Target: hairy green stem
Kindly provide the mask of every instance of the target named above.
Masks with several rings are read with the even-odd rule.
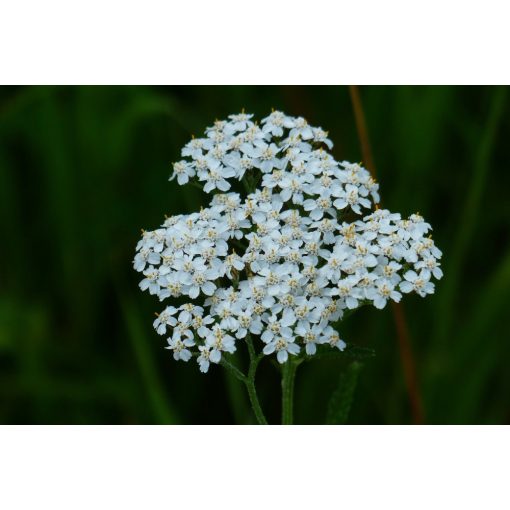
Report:
[[[246,338],[250,360],[248,374],[244,381],[246,386],[254,414],[259,424],[267,425],[268,424],[261,407],[257,394],[255,384],[255,375],[259,363],[262,358],[262,354],[258,356],[256,355],[251,336],[249,332]]]
[[[259,424],[267,425],[268,423],[265,417],[257,395],[255,383],[256,370],[263,356],[262,353],[258,355],[256,354],[251,336],[249,334],[246,338],[250,360],[248,374],[246,375],[223,355],[220,364],[225,368],[236,378],[245,384],[253,412]]]
[[[294,384],[296,371],[300,361],[294,360],[290,358],[287,362],[282,365],[282,424],[286,425],[293,424],[293,412],[294,390]]]
[[[239,380],[245,383],[246,381],[246,376],[232,363],[226,360],[223,356],[220,362],[222,366],[226,368],[231,374]]]
[[[267,425],[268,423],[265,417],[259,402],[254,382],[254,378],[248,377],[246,381],[246,386],[253,411],[257,420],[259,424],[263,425]]]

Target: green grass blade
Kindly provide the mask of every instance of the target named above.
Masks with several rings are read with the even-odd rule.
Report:
[[[139,366],[141,377],[146,389],[147,396],[152,408],[154,416],[158,423],[163,424],[171,424],[180,423],[177,414],[170,402],[159,377],[157,369],[149,348],[149,342],[150,340],[145,332],[146,328],[142,321],[133,301],[129,298],[119,292],[119,300],[124,321],[126,326],[126,330],[133,350],[134,355]]]
[[[480,211],[481,202],[490,168],[492,155],[496,141],[499,125],[504,113],[504,107],[507,91],[507,87],[499,87],[494,89],[492,96],[486,125],[475,156],[473,174],[459,221],[457,233],[450,251],[445,257],[447,261],[444,280],[441,284],[442,290],[438,310],[437,331],[435,337],[438,343],[443,342],[448,336],[451,329],[454,315],[453,310],[465,261],[468,254],[468,248],[478,225],[478,220],[481,216]]]
[[[357,384],[360,371],[363,365],[361,363],[354,361],[347,366],[345,370],[340,376],[337,388],[333,393],[329,401],[326,420],[326,424],[345,424],[348,418]]]

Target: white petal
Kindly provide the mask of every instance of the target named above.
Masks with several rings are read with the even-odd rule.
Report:
[[[280,364],[281,364],[285,363],[288,359],[288,355],[287,351],[283,350],[282,350],[277,353],[277,359]]]
[[[213,295],[215,290],[216,290],[216,285],[212,282],[208,281],[210,282],[206,282],[202,287],[202,291],[205,295],[209,296]]]
[[[374,306],[379,309],[383,309],[385,307],[386,303],[386,299],[380,296],[374,300]]]
[[[407,293],[411,292],[413,289],[413,285],[410,283],[406,281],[400,283],[400,288],[402,292]]]
[[[271,343],[271,344],[266,345],[263,350],[263,353],[267,355],[272,354],[275,350],[275,345]]]
[[[188,294],[190,298],[194,299],[198,297],[199,293],[199,287],[197,286],[192,286],[191,288],[190,286],[189,292]]]
[[[215,349],[214,349],[210,352],[210,356],[209,358],[211,362],[215,363],[219,363],[221,360],[221,353],[219,350]]]
[[[314,343],[307,343],[306,348],[306,353],[309,355],[314,355],[316,352],[316,344]]]

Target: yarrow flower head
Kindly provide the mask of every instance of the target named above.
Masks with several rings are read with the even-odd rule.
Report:
[[[139,287],[163,300],[180,298],[182,304],[173,303],[161,311],[154,322],[155,332],[165,336],[175,359],[187,362],[194,357],[203,373],[250,338],[258,339],[260,352],[283,364],[293,357],[313,356],[321,345],[343,350],[346,346],[336,329],[345,312],[368,304],[382,310],[389,301],[399,302],[403,293],[415,293],[423,297],[434,292],[434,280],[443,277],[440,265],[441,253],[429,235],[431,226],[417,213],[404,220],[400,214],[378,208],[380,187],[361,164],[335,160],[329,152],[333,145],[324,129],[309,125],[305,119],[274,111],[257,125],[247,113],[234,115],[207,128],[203,138],[194,138],[181,150],[182,160],[174,163],[172,178],[182,185],[191,181],[200,184],[211,197],[208,207],[194,213],[168,217],[158,229],[144,232],[137,246],[133,267],[143,275]]]

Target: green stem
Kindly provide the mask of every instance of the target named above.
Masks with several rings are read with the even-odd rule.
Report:
[[[225,357],[222,357],[220,364],[230,371],[232,375],[242,382],[246,382],[246,376],[233,364],[225,359]]]
[[[201,186],[200,182],[194,181],[195,180],[190,180],[188,184],[189,184],[194,187],[198,189],[203,192],[203,183]]]
[[[255,375],[259,363],[262,358],[262,354],[258,356],[256,355],[252,339],[249,333],[246,338],[248,347],[250,362],[248,374],[244,381],[246,386],[254,414],[259,424],[267,425],[268,423],[263,412],[256,392],[255,381]]]
[[[259,424],[267,425],[268,424],[261,407],[257,394],[255,384],[255,377],[257,368],[263,356],[263,354],[256,355],[251,336],[248,334],[246,338],[250,361],[248,374],[246,375],[224,356],[222,358],[220,364],[228,370],[232,375],[245,384],[249,397],[252,409]]]
[[[246,382],[246,386],[252,407],[254,413],[257,420],[259,424],[263,425],[267,425],[268,423],[265,417],[261,407],[258,399],[254,382],[254,379],[250,379],[249,376]]]
[[[282,424],[286,425],[293,424],[293,410],[294,390],[294,386],[296,371],[300,361],[290,359],[282,365]]]

